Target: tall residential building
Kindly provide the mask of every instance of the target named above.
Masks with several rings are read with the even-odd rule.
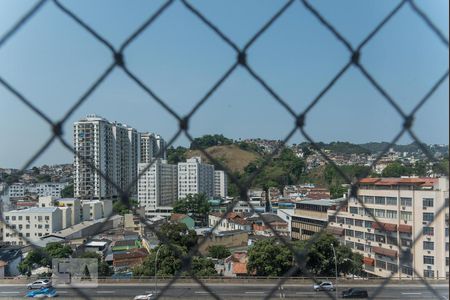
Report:
[[[125,190],[133,181],[137,176],[137,164],[139,160],[139,135],[136,130],[126,125],[116,122],[112,123],[101,117],[94,115],[88,115],[86,118],[74,123],[74,148],[77,154],[74,160],[74,189],[75,197],[80,197],[88,199],[93,198],[108,198],[118,196],[118,191],[95,170],[90,166],[93,166],[103,174],[109,178],[119,187]],[[130,192],[136,193],[136,187],[134,186]]]
[[[165,148],[166,146],[165,140],[159,135],[156,135],[152,133],[140,133],[140,154],[139,163],[151,163],[152,159],[159,158],[166,160],[167,157]]]
[[[227,176],[225,172],[221,170],[215,170],[214,173],[214,197],[223,198],[221,199],[226,199],[227,195],[227,190],[228,180]]]
[[[424,278],[441,278],[449,276],[449,195],[448,191],[449,185],[448,178],[366,178],[361,180],[357,197],[363,202],[367,209],[366,211],[356,199],[350,199],[346,209],[335,214],[333,210],[328,211],[330,231],[340,237],[343,243],[347,245],[364,256],[364,268],[367,273],[385,277],[392,275],[405,278],[418,277],[413,271],[413,267]],[[375,223],[369,213],[373,214],[381,224]],[[399,261],[403,256],[403,264]]]
[[[203,193],[209,198],[214,197],[214,166],[209,164],[205,164],[201,162],[201,157],[194,157],[192,158],[186,160],[188,161],[178,163],[178,198],[180,199],[184,198],[189,194],[196,194]]]
[[[172,165],[161,159],[157,159],[149,168],[149,163],[140,163],[138,166],[138,172],[144,172],[138,181],[138,200],[141,207],[144,207],[146,217],[163,216],[169,216],[172,210],[172,206],[177,199],[177,165]]]

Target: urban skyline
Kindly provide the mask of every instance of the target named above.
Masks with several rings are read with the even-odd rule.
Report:
[[[60,118],[108,64],[111,55],[69,19],[64,16],[50,3],[13,39],[3,46],[0,55],[1,76],[54,119]],[[180,115],[187,114],[235,59],[233,51],[177,2],[126,50],[126,64]],[[347,61],[349,55],[341,44],[298,2],[249,49],[248,62],[297,113],[304,109]],[[363,49],[360,60],[407,114],[442,74],[448,64],[447,50],[411,9],[405,8]],[[306,118],[306,130],[317,141],[345,140],[356,143],[391,140],[402,126],[402,119],[373,87],[355,68],[351,67],[338,83],[331,89]],[[294,121],[287,113],[245,70],[238,68],[194,116],[189,129],[192,136],[219,133],[234,139],[257,137],[269,139],[283,139],[294,125]],[[97,113],[111,120],[127,120],[133,128],[153,128],[168,140],[176,133],[178,122],[120,71],[116,70],[66,123],[63,129],[66,142],[71,140],[71,123],[88,113]],[[48,135],[48,127],[4,88],[0,88],[0,127],[14,129],[0,132],[0,139],[5,146],[0,149],[0,166],[20,167],[41,145]],[[219,2],[211,3],[200,2],[195,4],[234,41],[243,45],[282,4],[271,1],[246,1],[236,8]],[[125,7],[118,3],[108,4],[108,14],[95,15],[107,3],[99,1],[88,6],[83,2],[67,2],[69,6],[116,46],[158,6],[158,1],[144,2]],[[319,1],[316,6],[355,47],[375,25],[396,5],[395,1],[379,1],[366,5],[356,1],[328,4]],[[425,143],[448,144],[448,80],[417,113],[413,129]],[[439,29],[448,37],[448,1],[443,1],[420,2],[421,8],[432,17]],[[15,18],[29,7],[26,1],[1,1],[0,33],[9,28]],[[37,165],[69,162],[72,154],[56,142],[38,161]],[[297,132],[289,142],[296,144],[305,140]],[[174,144],[188,146],[188,140],[182,135]],[[412,141],[406,134],[399,142],[406,145]],[[110,22],[112,16],[121,22]],[[348,18],[347,11],[353,11],[352,16]],[[234,18],[223,18],[230,13]],[[360,26],[349,26],[356,21]]]

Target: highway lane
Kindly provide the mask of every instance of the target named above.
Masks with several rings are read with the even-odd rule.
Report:
[[[432,285],[439,295],[439,298],[424,286],[413,284],[391,284],[384,287],[376,297],[375,299],[408,299],[412,300],[427,299],[434,299],[449,300],[448,284]],[[122,284],[118,285],[110,284],[104,284],[96,288],[87,288],[81,289],[81,292],[86,294],[93,298],[106,299],[132,299],[135,295],[153,292],[154,288],[154,284]],[[268,295],[274,285],[262,284],[236,284],[208,284],[209,288],[222,299],[261,299]],[[273,299],[287,298],[288,299],[330,299],[325,292],[315,292],[310,285],[285,285],[277,290],[273,295]],[[199,299],[203,300],[214,299],[209,293],[196,284],[176,284],[168,289],[160,299]],[[21,285],[0,285],[0,297],[15,298],[20,297],[24,297],[27,291],[25,287]],[[57,290],[61,299],[66,298],[79,298],[81,295],[74,290],[69,288],[62,288],[58,287]],[[370,296],[372,296],[377,288],[376,284],[363,287],[368,290]],[[347,284],[339,287],[339,291],[352,286]],[[158,289],[160,291],[164,284],[159,284]]]

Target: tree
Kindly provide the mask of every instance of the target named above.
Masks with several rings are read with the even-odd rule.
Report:
[[[40,175],[36,175],[35,177],[38,183],[52,182],[51,181],[51,176],[47,174],[38,174]]]
[[[74,196],[74,184],[72,183],[68,185],[62,190],[61,191],[61,197],[64,198],[73,198]]]
[[[186,160],[186,154],[188,150],[187,148],[179,146],[176,148],[175,148],[172,146],[167,149],[167,155],[168,163],[171,164],[178,164],[176,163],[182,162]]]
[[[130,213],[130,209],[120,200],[116,200],[113,205],[113,212],[116,214],[123,215],[129,213]]]
[[[50,267],[52,266],[52,258],[69,258],[72,253],[72,249],[68,245],[64,245],[59,243],[48,243],[45,248],[41,249],[34,249],[30,251],[23,261],[19,264],[18,269],[21,274],[25,274],[35,268],[43,266]]]
[[[360,274],[362,270],[362,256],[356,253],[353,253],[349,246],[341,245],[333,235],[325,233],[321,233],[318,237],[314,236],[312,237],[317,239],[312,244],[308,244],[308,241],[300,241],[296,243],[296,249],[299,251],[306,251],[306,271],[316,276],[322,276],[326,277],[335,275],[335,267],[334,254],[331,245],[333,245],[336,251],[338,266],[338,272],[346,274],[350,273],[353,274]],[[303,268],[299,273],[305,273]]]
[[[102,256],[97,253],[93,252],[85,252],[80,255],[79,254],[79,258],[94,258],[98,260],[98,276],[105,277],[111,276],[113,273],[113,272],[110,266],[104,260],[103,262]]]
[[[233,140],[227,138],[222,135],[214,134],[216,135],[205,135],[201,137],[197,138],[194,139],[190,146],[191,151],[192,150],[199,149],[205,149],[213,146],[222,145],[228,145],[233,144]]]
[[[401,162],[396,161],[387,165],[383,170],[382,173],[382,177],[394,177],[409,176],[413,174],[414,172],[412,168],[404,166]]]
[[[178,213],[185,214],[191,216],[198,225],[202,226],[206,226],[208,221],[207,219],[210,211],[210,205],[205,195],[201,193],[202,194],[189,194],[184,198],[179,200],[174,204],[173,209],[173,213]]]
[[[222,259],[223,259],[231,255],[231,253],[229,249],[222,245],[213,245],[208,248],[208,255],[213,258]]]
[[[289,270],[292,265],[293,256],[287,247],[278,243],[276,239],[271,238],[258,241],[252,246],[248,252],[248,256],[249,258],[247,268],[251,273],[254,272],[256,276],[281,276]]]
[[[217,271],[215,270],[213,261],[211,259],[202,257],[201,257],[196,256],[192,258],[192,263],[191,265],[192,273],[197,276],[212,276],[217,275]]]
[[[333,185],[331,186],[330,187],[330,191],[331,199],[334,199],[343,197],[344,193],[346,193],[348,189],[347,187],[340,185]]]
[[[150,253],[145,259],[142,265],[133,268],[133,276],[155,276],[155,264],[156,254],[159,248],[157,264],[157,274],[161,276],[166,276],[173,275],[182,268],[182,257],[188,254],[185,248],[175,244],[170,247],[165,245],[161,245],[157,248],[153,249]]]
[[[187,224],[181,223],[166,223],[161,226],[160,231],[161,237],[162,235],[161,242],[168,242],[172,244],[177,245],[183,248],[188,251],[197,244],[198,237],[197,236],[195,230],[189,230],[186,225]]]

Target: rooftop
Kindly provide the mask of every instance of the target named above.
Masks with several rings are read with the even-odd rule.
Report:
[[[439,179],[437,178],[430,178],[426,177],[428,178],[364,178],[359,181],[361,184],[365,184],[381,186],[404,185],[414,185],[422,187],[432,187],[438,183]]]
[[[20,214],[39,213],[50,213],[54,212],[59,208],[55,207],[30,207],[32,208],[28,208],[19,210],[13,210],[6,213],[9,213]]]
[[[338,204],[341,202],[347,200],[344,198],[340,198],[336,199],[329,199],[311,200],[302,200],[296,203],[301,204],[309,204],[323,206],[330,206]]]

